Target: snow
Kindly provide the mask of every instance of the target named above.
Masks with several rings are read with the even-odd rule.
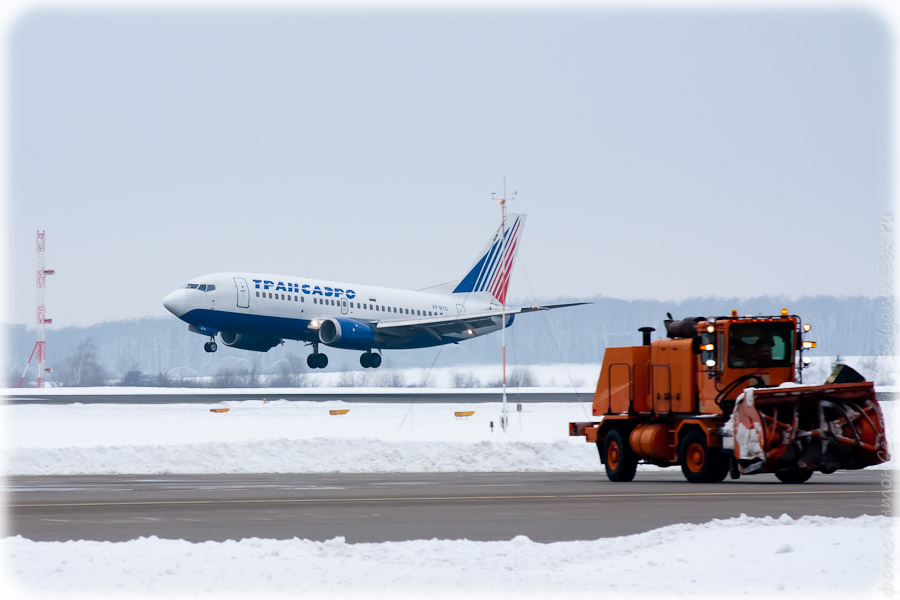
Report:
[[[537,598],[608,593],[719,597],[737,595],[752,597],[847,593],[867,597],[892,583],[892,518],[879,516],[838,519],[817,516],[769,518],[740,517],[697,524],[680,524],[628,537],[541,544],[521,536],[505,541],[421,540],[375,544],[349,544],[340,537],[328,541],[251,539],[196,543],[150,537],[116,543],[91,541],[37,542],[16,536],[0,539],[0,558],[5,559],[4,598],[45,598],[48,594],[78,598],[163,597],[167,598],[322,597],[522,597]],[[326,401],[229,401],[216,404],[123,405],[119,404],[1,405],[6,474],[294,472],[600,471],[596,447],[568,434],[568,421],[590,421],[590,396],[582,403],[524,403],[520,414],[511,400],[510,432],[490,431],[490,420],[499,423],[500,403],[418,404],[414,395],[407,404]],[[881,405],[890,424],[893,417],[893,401]],[[888,424],[889,442],[896,449],[895,426]],[[471,418],[454,417],[459,410],[475,410]],[[332,409],[348,409],[346,416],[329,415]],[[210,408],[229,408],[227,413],[211,413]]]
[[[758,518],[743,516],[700,524],[681,524],[623,537],[571,542],[537,543],[521,535],[507,541],[430,540],[349,544],[341,537],[326,541],[251,539],[196,543],[152,537],[116,543],[88,541],[36,542],[16,536],[0,540],[0,555],[7,556],[8,582],[19,597],[43,597],[46,593],[87,598],[120,598],[139,591],[142,597],[200,598],[287,597],[419,598],[426,593],[429,597],[556,598],[634,594],[659,596],[746,597],[851,594],[855,597],[873,596],[891,586],[890,553],[892,518],[881,516],[865,516],[852,519],[809,516],[793,519],[788,516]]]
[[[5,453],[7,474],[106,474],[307,472],[598,471],[599,465],[595,446],[567,435],[569,420],[591,420],[589,403],[526,403],[517,414],[515,401],[509,404],[511,415],[509,431],[505,435],[499,430],[500,403],[432,404],[396,404],[289,401],[228,401],[216,404],[120,405],[113,404],[21,405],[0,407],[0,413],[9,428]],[[456,411],[475,411],[469,418],[454,417]],[[336,409],[348,409],[348,414],[336,416],[329,413]],[[229,408],[228,413],[211,413],[210,408]]]
[[[589,399],[582,403],[522,403],[522,412],[516,412],[516,401],[510,401],[510,425],[507,434],[499,431],[500,403],[415,403],[414,398],[408,404],[329,401],[228,401],[215,404],[170,404],[152,405],[84,404],[51,405],[29,404],[0,406],[0,417],[7,427],[3,451],[6,473],[17,475],[79,474],[138,474],[340,472],[432,472],[597,471],[601,469],[595,445],[567,435],[569,421],[592,421]],[[893,401],[880,404],[890,424],[893,416]],[[895,427],[888,426],[889,447],[896,448]],[[472,411],[476,414],[468,418],[454,417],[455,411]],[[347,415],[328,414],[334,409],[348,409]],[[229,408],[228,413],[212,413],[210,408]]]

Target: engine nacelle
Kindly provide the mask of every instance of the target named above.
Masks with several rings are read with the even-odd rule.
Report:
[[[240,334],[229,332],[221,332],[220,337],[223,344],[229,347],[246,350],[266,352],[283,341],[278,338],[267,337],[249,334]]]
[[[319,336],[320,342],[329,346],[342,349],[359,350],[369,351],[373,346],[375,337],[375,330],[370,324],[353,319],[343,318],[331,318],[322,322],[319,328]]]

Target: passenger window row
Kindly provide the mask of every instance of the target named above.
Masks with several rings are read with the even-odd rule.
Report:
[[[286,294],[279,294],[274,294],[274,299],[284,300],[297,302],[297,301],[301,302],[305,301],[303,297],[299,297],[296,295]],[[259,297],[273,299],[273,292],[262,292],[262,296],[260,296],[260,292],[258,290],[256,293],[256,297]]]
[[[382,312],[388,312],[418,316],[436,316],[444,314],[431,311],[416,309],[392,307],[373,304],[349,301],[349,307],[364,310],[372,310]],[[269,292],[262,292],[256,291],[256,297],[275,299],[298,301],[298,296],[281,294]],[[324,304],[334,306],[338,306],[338,301],[334,299],[320,298],[313,297],[312,299],[314,304]],[[304,302],[305,298],[299,295],[299,301]],[[209,287],[214,290],[214,285]]]

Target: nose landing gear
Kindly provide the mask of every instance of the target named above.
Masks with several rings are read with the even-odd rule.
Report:
[[[382,362],[382,358],[380,354],[374,353],[368,351],[360,356],[360,363],[362,367],[367,368],[378,368]]]
[[[209,341],[204,344],[204,350],[208,353],[212,353],[217,351],[217,345],[214,337]]]

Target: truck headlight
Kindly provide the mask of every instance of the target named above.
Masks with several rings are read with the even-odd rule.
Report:
[[[805,332],[809,332],[811,329],[811,324],[807,324],[809,323],[803,325],[803,331]]]
[[[804,366],[808,366],[811,362],[811,358],[807,356],[806,356],[802,358],[802,362]]]
[[[706,361],[706,366],[710,368],[712,368],[716,366],[716,362],[714,359],[710,359]]]

